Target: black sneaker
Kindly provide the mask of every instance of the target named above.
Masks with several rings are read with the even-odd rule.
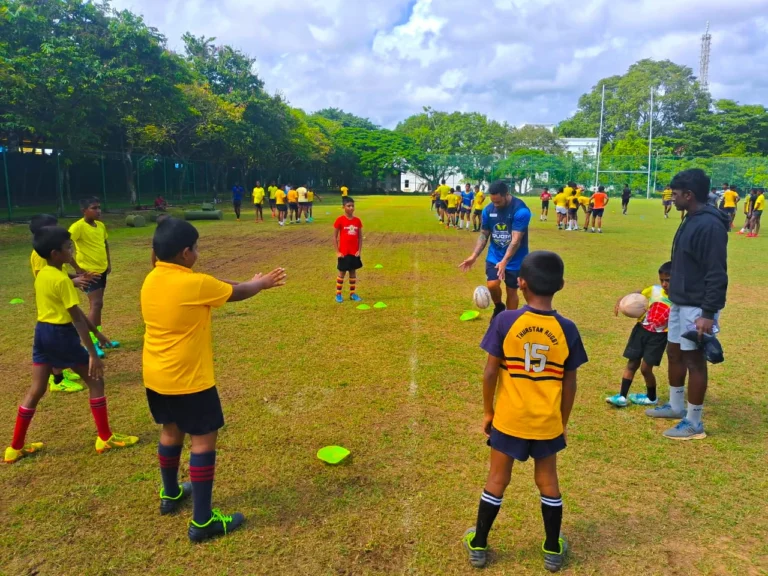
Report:
[[[192,486],[191,482],[185,482],[179,485],[179,494],[174,498],[166,496],[164,492],[164,488],[161,488],[160,493],[160,514],[163,515],[171,514],[178,511],[184,501],[188,499],[192,492]]]
[[[211,518],[204,524],[198,524],[194,521],[190,521],[188,532],[189,539],[193,542],[201,542],[222,535],[226,535],[238,528],[244,523],[244,515],[238,512],[231,515],[223,515],[219,509],[213,509]]]

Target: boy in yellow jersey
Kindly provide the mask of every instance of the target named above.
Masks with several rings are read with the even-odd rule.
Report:
[[[483,206],[485,199],[484,193],[481,190],[479,185],[475,185],[474,190],[474,196],[472,218],[473,232],[479,232],[482,221]]]
[[[567,219],[567,212],[568,198],[565,193],[563,187],[560,187],[556,195],[554,196],[553,201],[556,211],[557,223],[558,229],[563,229]]]
[[[762,212],[763,212],[765,205],[765,190],[761,189],[759,194],[755,200],[752,213],[750,224],[751,233],[746,236],[750,238],[753,238],[758,236],[760,229]]]
[[[112,433],[109,425],[106,399],[104,395],[103,365],[89,336],[89,331],[94,334],[97,340],[108,346],[109,342],[83,313],[78,306],[79,298],[73,282],[62,269],[64,265],[72,260],[72,244],[69,231],[56,225],[39,228],[32,243],[38,255],[46,261],[46,265],[37,275],[35,281],[35,293],[37,312],[33,349],[32,385],[18,409],[11,445],[5,451],[4,459],[5,463],[12,463],[43,448],[43,444],[38,442],[26,443],[26,434],[39,402],[45,394],[52,368],[71,368],[85,381],[90,393],[90,406],[98,433],[94,449],[99,453],[136,444],[138,437]]]
[[[588,231],[589,223],[593,208],[591,198],[585,195],[580,195],[582,196],[578,196],[579,206],[584,212],[586,216],[584,226],[584,231]]]
[[[340,188],[342,198],[344,198],[348,196],[349,194],[349,190],[347,186],[343,185]]]
[[[735,218],[736,209],[739,201],[740,201],[740,197],[737,191],[735,190],[733,185],[730,185],[728,189],[724,192],[722,201],[723,211],[730,219],[731,225],[729,229],[733,227],[733,222]]]
[[[307,193],[308,205],[309,222],[314,222],[313,213],[313,206],[315,200],[322,202],[322,198],[312,190],[310,188]]]
[[[242,514],[225,515],[211,506],[216,459],[216,444],[218,431],[225,423],[214,377],[211,326],[211,309],[250,298],[262,291],[285,283],[286,274],[281,267],[265,275],[257,274],[251,279],[240,283],[220,280],[192,270],[198,256],[198,231],[189,223],[176,218],[168,218],[156,227],[152,245],[157,259],[156,267],[147,275],[141,290],[141,309],[145,327],[143,354],[143,376],[149,408],[155,422],[162,426],[158,448],[158,457],[162,482],[160,493],[160,515],[169,514],[178,510],[182,502],[191,495],[193,500],[193,516],[187,533],[191,541],[198,542],[230,532],[240,526],[244,519]],[[189,466],[190,482],[178,484],[178,467],[186,434],[192,439]]]
[[[472,567],[481,568],[487,564],[488,534],[500,509],[504,493],[510,481],[514,462],[534,458],[534,479],[540,493],[545,539],[542,547],[546,569],[555,572],[563,566],[568,547],[566,539],[560,533],[562,518],[562,500],[557,471],[557,453],[566,447],[566,430],[576,394],[577,369],[588,361],[578,329],[573,322],[557,314],[552,306],[553,297],[564,285],[564,263],[554,252],[536,251],[527,255],[522,262],[518,279],[527,304],[520,309],[502,312],[492,322],[480,346],[488,355],[483,380],[484,417],[482,427],[491,448],[490,471],[479,503],[476,525],[465,532],[463,540]]]
[[[100,332],[102,323],[102,312],[104,304],[104,294],[107,284],[108,276],[111,272],[111,263],[106,226],[100,221],[101,215],[101,206],[99,198],[91,197],[80,201],[83,218],[70,225],[69,232],[75,248],[73,263],[78,274],[90,274],[96,279],[83,289],[89,300],[89,320]],[[94,334],[90,336],[100,356],[104,355]],[[109,347],[118,347],[118,342],[111,342]]]
[[[272,214],[273,219],[277,216],[276,203],[275,198],[278,188],[273,181],[267,190],[269,195],[269,204]]]
[[[256,181],[255,187],[252,192],[252,196],[255,210],[255,218],[256,222],[264,222],[263,213],[263,202],[265,194],[265,189],[261,186],[260,181]]]
[[[293,225],[295,217],[295,223],[299,223],[299,210],[298,197],[299,199],[298,191],[294,189],[289,185],[286,188],[286,192],[288,204],[289,223]]]
[[[659,284],[648,287],[638,293],[646,297],[650,303],[648,311],[636,323],[631,333],[623,355],[628,361],[622,377],[620,391],[616,395],[606,398],[606,402],[617,407],[625,407],[630,403],[646,406],[657,405],[656,379],[652,369],[659,366],[666,350],[668,337],[668,326],[671,303],[667,292],[670,282],[671,262],[667,262],[659,268]],[[646,394],[627,394],[639,368],[646,384]],[[617,300],[614,312],[618,317],[620,300]]]
[[[75,392],[83,390],[83,386],[75,382],[81,377],[69,369],[52,368],[52,373],[49,379],[49,391]],[[34,237],[43,227],[59,225],[56,216],[45,214],[41,214],[31,217],[29,228]],[[81,290],[87,287],[92,281],[96,279],[94,275],[85,274],[78,276],[67,262],[61,268],[72,281],[75,287]],[[39,273],[48,263],[33,249],[30,258],[30,262],[33,276],[36,280]]]
[[[446,198],[446,207],[447,217],[446,228],[452,226],[457,227],[458,215],[458,208],[461,202],[461,196],[454,191],[451,191]]]
[[[662,191],[662,201],[664,212],[664,218],[668,219],[672,206],[672,189],[668,186]]]
[[[288,207],[286,202],[287,196],[286,192],[281,188],[277,188],[275,192],[275,202],[277,210],[278,216],[279,225],[284,227]]]
[[[438,196],[439,200],[438,212],[439,216],[439,222],[447,224],[446,219],[448,196],[452,194],[452,188],[445,183],[445,179],[441,179],[441,184],[435,191]]]
[[[579,204],[580,206],[578,193],[576,189],[572,189],[570,196],[567,196],[567,201],[568,215],[567,213],[568,223],[566,229],[568,231],[578,231],[578,220],[577,220]]]
[[[743,208],[745,219],[743,228],[737,233],[741,235],[751,233],[750,225],[754,204],[759,192],[757,188],[752,188],[750,194],[745,197]]]

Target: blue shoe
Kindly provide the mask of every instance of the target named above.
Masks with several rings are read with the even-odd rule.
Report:
[[[614,406],[619,407],[625,407],[629,405],[627,399],[619,394],[614,395],[606,398],[606,402]]]
[[[362,298],[358,295],[356,293],[350,295],[350,300],[357,302],[363,301],[362,300]]]
[[[343,298],[341,294],[337,294],[335,297],[335,301],[340,304],[343,303]]]
[[[653,409],[649,409],[645,412],[647,416],[654,418],[677,419],[684,419],[686,415],[686,410],[678,411],[673,410],[671,404],[667,403],[662,406],[659,406]]]
[[[191,520],[188,531],[188,538],[193,542],[201,542],[220,535],[227,535],[241,526],[244,521],[244,516],[240,513],[235,513],[231,515],[223,515],[219,509],[213,509],[211,518],[206,524],[198,524]]]
[[[704,430],[703,423],[694,424],[685,418],[683,418],[676,426],[670,429],[666,430],[663,434],[664,437],[677,440],[689,440],[702,439],[706,438],[706,434]]]
[[[542,544],[542,549],[544,556],[544,561],[545,569],[551,572],[557,572],[563,567],[568,550],[568,543],[566,538],[561,534],[559,539],[560,549],[558,553],[552,552],[545,550]]]
[[[175,497],[170,497],[166,496],[163,487],[160,491],[160,514],[165,515],[175,513],[180,508],[181,504],[191,496],[192,490],[192,482],[185,482],[179,485],[179,494]]]
[[[652,401],[648,398],[647,394],[641,393],[643,394],[630,394],[628,397],[629,401],[633,404],[647,406],[654,406],[658,404],[658,398]]]
[[[472,566],[476,568],[484,568],[487,563],[488,547],[482,548],[472,548],[471,543],[475,536],[476,528],[472,527],[465,532],[462,538],[462,543],[469,555],[469,561]]]

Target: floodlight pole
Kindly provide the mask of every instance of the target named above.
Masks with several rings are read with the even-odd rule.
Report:
[[[605,91],[605,84],[603,84],[602,89],[601,107],[600,116],[600,123],[598,143],[597,158],[597,162],[595,180],[595,187],[597,188],[599,181],[600,166],[601,156],[601,148],[603,128],[604,105]]]
[[[650,197],[651,187],[651,172],[652,150],[653,122],[654,90],[652,86],[651,90],[650,101],[650,116],[649,129],[648,152],[648,163],[647,170],[648,168],[647,183],[647,199],[651,198]]]

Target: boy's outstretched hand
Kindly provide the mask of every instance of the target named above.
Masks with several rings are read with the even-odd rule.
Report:
[[[261,284],[261,289],[264,290],[276,287],[285,286],[287,275],[283,268],[277,268],[266,274],[257,273],[252,280],[257,281]]]

